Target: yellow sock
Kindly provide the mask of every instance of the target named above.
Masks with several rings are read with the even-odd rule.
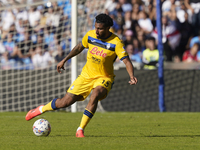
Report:
[[[86,109],[85,110],[80,124],[80,128],[85,129],[86,126],[89,122],[90,121],[94,114],[90,111]]]
[[[42,111],[43,113],[47,111],[57,110],[55,109],[57,109],[55,105],[55,102],[57,99],[58,98],[54,99],[50,102],[44,106],[42,107]]]

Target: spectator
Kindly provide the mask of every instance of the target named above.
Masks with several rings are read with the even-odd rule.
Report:
[[[135,37],[133,38],[133,42],[132,42],[134,47],[134,51],[138,53],[138,52],[142,52],[142,49],[138,39]]]
[[[17,34],[16,36],[17,36],[16,42],[20,42],[24,40],[25,36],[24,38],[25,28],[23,22],[23,20],[22,19],[18,19],[15,23],[15,26]]]
[[[200,50],[198,50],[197,55],[197,61],[200,62]]]
[[[132,30],[126,30],[125,33],[125,37],[124,42],[125,48],[128,44],[132,44],[133,40],[132,42],[133,33]]]
[[[71,10],[72,10],[71,6],[72,8],[71,4],[71,0],[68,0],[68,3],[64,6],[63,10],[64,16],[67,16],[67,18],[71,19]]]
[[[108,10],[109,13],[113,12],[115,9],[117,5],[117,2],[114,0],[106,0],[106,2],[104,6],[105,9]]]
[[[121,30],[125,21],[122,13],[121,10],[118,10],[116,14],[116,22],[120,27]]]
[[[140,11],[139,14],[138,19],[138,23],[141,28],[146,35],[150,34],[153,30],[153,25],[151,21],[147,16],[147,15],[144,11]]]
[[[7,9],[3,11],[1,15],[2,23],[2,38],[4,39],[7,35],[10,30],[11,25],[14,24],[15,20],[15,17],[11,9]]]
[[[167,16],[163,16],[162,19],[162,40],[164,48],[166,59],[166,61],[172,61],[173,56],[179,52],[178,50],[181,37],[181,34],[180,33],[175,26],[169,23],[169,20]],[[156,29],[152,32],[152,36],[156,38],[156,41],[158,37],[157,32],[157,28],[154,28]],[[180,58],[180,54],[178,54],[179,56]]]
[[[66,55],[62,49],[62,47],[60,46],[58,46],[57,53],[55,57],[55,62],[57,63],[64,59],[65,55]]]
[[[139,52],[136,50],[135,50],[133,45],[132,44],[128,44],[126,48],[127,53],[129,54],[130,60],[136,62],[141,63],[142,61],[141,56],[141,52]]]
[[[24,64],[31,64],[31,58],[33,55],[33,50],[32,43],[30,39],[30,36],[28,32],[25,33],[25,37],[24,41],[19,42],[17,46],[18,48],[18,54],[20,61]]]
[[[143,57],[142,62],[143,60],[144,65],[144,69],[156,69],[158,64],[159,56],[159,52],[157,48],[156,50],[156,45],[155,38],[153,37],[149,37],[146,42],[147,45],[145,46],[148,47],[144,50],[142,55]]]
[[[3,42],[4,48],[5,46],[7,53],[8,51],[8,57],[9,59],[13,58],[17,59],[17,46],[13,40],[13,36],[10,32],[7,37],[7,41]]]
[[[49,53],[50,52],[43,52],[42,48],[39,46],[36,48],[36,54],[33,56],[32,61],[35,68],[36,69],[43,69],[47,68],[51,65],[52,59],[52,58]]]
[[[181,62],[182,58],[181,60],[180,56],[176,55],[175,54],[172,60],[174,63],[178,63]]]
[[[133,7],[135,4],[139,4],[140,5],[140,10],[144,9],[142,7],[141,9],[142,5],[145,5],[145,0],[131,0],[131,3]],[[147,0],[148,2],[146,3],[149,3],[149,0]]]
[[[131,12],[129,11],[128,10],[125,14],[124,20],[125,20],[123,27],[124,32],[125,31],[131,29],[132,21],[131,16]]]
[[[136,36],[136,29],[135,29],[138,24],[138,19],[139,17],[138,16],[140,11],[139,6],[138,2],[137,4],[136,2],[133,6],[133,11],[132,9],[131,17],[132,23],[131,28]]]
[[[190,45],[189,43],[191,49],[195,43],[196,43],[200,44],[200,36],[194,36],[196,37],[192,37],[190,41]]]
[[[187,8],[188,9],[192,12],[192,25],[194,29],[193,34],[195,36],[197,36],[198,35],[200,30],[199,31],[200,27],[200,1],[198,0],[184,0],[185,5]]]
[[[39,21],[41,19],[41,15],[40,12],[35,8],[37,7],[31,6],[28,13],[28,19],[31,27],[34,27],[36,25],[36,21]]]
[[[71,49],[71,32],[68,30],[66,30],[63,35],[63,37],[60,43],[60,45],[62,48],[62,50],[66,51],[66,50],[70,51]]]
[[[138,30],[136,34],[137,34],[137,38],[139,42],[140,47],[141,45],[141,49],[142,51],[146,48],[145,41],[145,37],[146,39],[144,32],[141,30]],[[140,29],[140,27],[138,28]]]
[[[45,27],[44,32],[44,43],[48,45],[48,48],[50,48],[50,44],[52,46],[56,45],[55,44],[56,39],[57,41],[56,36],[54,32],[54,28],[52,27]]]
[[[6,50],[1,40],[0,43],[0,57],[2,53],[3,54],[5,51],[6,53]]]
[[[126,49],[125,49],[127,53],[128,53],[130,58],[131,58],[131,55],[133,55],[134,49],[133,50],[133,45],[132,44],[128,44],[126,47]]]
[[[122,32],[118,30],[121,30],[119,25],[117,24],[114,14],[110,14],[110,16],[113,20],[113,26],[111,28],[112,31],[110,32],[121,34],[119,33],[123,33]]]
[[[54,1],[56,2],[52,2],[52,6],[54,10],[55,13],[60,12],[62,7],[61,8],[58,4],[58,2]]]
[[[171,9],[173,7],[177,7],[178,5],[178,1],[176,0],[165,0],[162,5],[162,12],[164,13],[168,13]]]
[[[199,49],[199,45],[196,43],[190,48],[191,49],[184,52],[182,61],[185,62],[191,63],[192,62],[197,62],[198,61],[197,57],[197,53]]]
[[[131,17],[133,21],[138,21],[138,16],[140,11],[139,6],[139,4],[137,3],[135,4],[134,4],[132,8],[132,12]]]
[[[28,13],[26,9],[24,8],[18,8],[17,11],[16,15],[15,13],[16,19],[16,21],[20,19],[24,22],[22,23],[25,24],[28,22]]]
[[[188,13],[186,12],[184,13],[185,21],[181,23],[180,27],[179,31],[180,30],[181,36],[180,45],[179,44],[180,51],[181,53],[180,54],[182,59],[182,56],[185,51],[185,50],[189,48],[189,39],[191,39],[193,31],[192,25],[189,23],[188,18]]]
[[[167,15],[165,13],[164,16],[165,14],[168,18],[168,20],[169,24],[170,24],[176,27],[177,30],[181,28],[180,27],[181,24],[178,18],[177,19],[177,14],[175,8],[175,6],[173,6],[170,10]]]
[[[187,13],[187,16],[188,14],[187,9],[184,3],[185,2],[181,2],[180,7],[181,8],[177,10],[176,13],[178,20],[179,18],[180,23],[182,23],[186,21],[186,19],[188,20],[188,15],[187,18],[185,18],[185,13]]]
[[[40,20],[36,20],[35,23],[35,24],[32,28],[32,36],[36,36],[35,37],[40,34],[44,34],[43,31],[44,33],[44,28],[45,26],[41,24],[41,21]],[[37,42],[35,40],[32,41]]]
[[[24,26],[24,24],[22,19],[18,19],[15,23],[16,31],[21,34],[23,34],[25,29]]]
[[[59,25],[59,21],[61,16],[60,15],[57,11],[57,10],[52,7],[50,7],[49,6],[48,11],[46,15],[46,24],[47,26],[58,27]]]
[[[36,49],[37,46],[39,46],[45,51],[49,50],[48,49],[48,47],[47,43],[44,42],[44,37],[42,35],[38,35],[37,38],[37,42],[33,44],[33,50]]]
[[[149,19],[150,19],[155,29],[156,25],[156,0],[152,0],[149,2],[147,2],[145,10],[145,12],[149,15]]]
[[[9,31],[10,26],[14,23],[15,19],[15,17],[12,10],[11,9],[7,9],[3,11],[1,15],[2,21],[3,30],[5,31]]]
[[[14,59],[10,59],[9,56],[9,55],[8,51],[5,51],[0,58],[2,58],[0,60],[1,66],[0,64],[1,68],[0,69],[6,70],[11,69],[13,69],[15,66],[16,61]]]
[[[12,34],[12,41],[16,43],[22,38],[18,37],[19,36],[19,32],[18,34],[15,26],[15,24],[12,24],[10,27],[8,34],[4,37],[3,41],[4,40],[5,41],[8,36],[9,33],[10,34]]]
[[[119,2],[121,6],[122,10],[124,13],[129,12],[133,11],[132,10],[132,5],[126,0],[119,0]]]
[[[44,28],[46,25],[47,21],[47,17],[48,13],[46,12],[44,12],[40,11],[40,17],[41,15],[40,19],[40,23],[39,23],[42,28]]]

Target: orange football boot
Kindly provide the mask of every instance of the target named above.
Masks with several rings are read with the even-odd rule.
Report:
[[[86,137],[84,135],[84,131],[81,129],[79,129],[76,133],[76,137],[81,138]]]
[[[41,105],[36,108],[29,111],[26,115],[25,119],[28,121],[37,116],[42,114],[40,111],[40,107],[45,105]]]

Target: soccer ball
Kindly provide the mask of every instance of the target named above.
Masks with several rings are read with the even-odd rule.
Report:
[[[47,120],[43,119],[39,119],[35,121],[33,125],[33,133],[37,136],[48,136],[50,134],[51,130],[51,126],[49,122]]]

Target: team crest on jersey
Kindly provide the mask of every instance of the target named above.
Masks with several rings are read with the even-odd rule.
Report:
[[[109,42],[106,46],[108,50],[109,49],[111,45],[110,44]]]
[[[74,86],[74,85],[69,89],[72,90],[73,90]]]

